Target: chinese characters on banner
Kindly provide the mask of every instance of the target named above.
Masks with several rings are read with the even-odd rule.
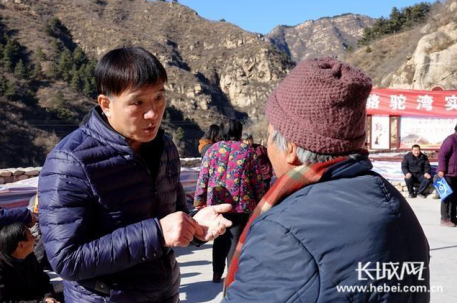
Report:
[[[367,101],[367,114],[372,115],[384,115],[407,116],[417,116],[443,118],[453,118],[457,117],[457,91],[436,91],[414,90],[380,89],[373,89]]]
[[[384,133],[389,129],[388,120],[390,116],[400,116],[400,143],[399,147],[403,149],[410,149],[413,144],[419,144],[423,148],[438,149],[446,137],[454,132],[454,128],[457,123],[457,91],[433,91],[417,90],[383,89],[373,89],[367,101],[367,114],[372,116],[371,149],[390,149],[389,141],[385,137],[389,138],[393,135]]]

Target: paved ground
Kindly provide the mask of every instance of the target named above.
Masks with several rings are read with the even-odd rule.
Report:
[[[431,294],[431,303],[453,303],[457,302],[457,228],[447,228],[439,226],[440,212],[440,200],[435,200],[430,198],[424,199],[407,199],[417,215],[428,238],[431,249],[431,285],[443,288],[442,292],[436,292]],[[215,284],[211,282],[212,277],[211,254],[213,244],[209,243],[199,248],[192,247],[177,250],[178,260],[181,266],[182,278],[180,293],[181,301],[186,303],[207,302],[220,302],[222,297],[222,284]]]

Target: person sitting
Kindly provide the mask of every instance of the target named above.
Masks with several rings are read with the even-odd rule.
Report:
[[[34,238],[27,226],[19,222],[4,226],[0,231],[0,302],[11,302],[36,301],[50,303],[59,302],[53,298],[54,292],[48,275],[43,271],[36,258],[33,252],[34,244]]]
[[[421,152],[421,149],[419,145],[416,144],[412,146],[412,150],[406,154],[402,162],[402,171],[405,176],[405,180],[408,190],[410,198],[415,198],[417,194],[420,198],[426,198],[426,191],[428,187],[432,182],[430,173],[431,169],[430,163],[427,156]],[[416,193],[414,190],[414,183],[419,182],[420,184]]]

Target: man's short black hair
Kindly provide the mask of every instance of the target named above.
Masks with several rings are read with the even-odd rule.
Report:
[[[27,226],[20,222],[18,222],[3,227],[0,231],[0,251],[7,255],[11,256],[11,255],[17,248],[19,242],[23,241],[27,241]]]
[[[160,80],[163,84],[167,82],[167,75],[165,69],[156,57],[146,50],[140,47],[125,47],[112,50],[105,54],[98,63],[95,69],[95,77],[98,94],[103,94],[107,96],[117,96],[128,89],[136,90],[148,85],[156,85]]]
[[[414,144],[411,149],[417,148],[421,149],[421,148],[418,144]]]

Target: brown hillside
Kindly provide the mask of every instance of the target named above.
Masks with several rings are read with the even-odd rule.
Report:
[[[179,145],[183,155],[196,155],[196,143],[202,132],[209,124],[219,122],[225,117],[244,119],[246,125],[252,125],[263,119],[263,105],[270,91],[285,75],[293,65],[289,58],[270,44],[261,40],[258,35],[246,32],[229,23],[208,21],[198,16],[196,12],[177,3],[155,2],[140,0],[73,0],[56,1],[48,0],[3,0],[0,9],[0,14],[6,31],[23,45],[25,60],[32,62],[37,48],[41,47],[47,58],[41,64],[44,74],[52,68],[53,38],[44,31],[44,25],[53,17],[58,17],[70,33],[61,40],[71,52],[78,46],[82,48],[89,58],[97,59],[108,50],[125,45],[140,45],[156,54],[168,71],[169,77],[167,100],[169,105],[174,107],[167,116],[166,127],[173,134],[180,126],[185,132],[185,140]],[[27,139],[20,146],[36,151],[36,157],[32,158],[22,151],[19,157],[5,161],[3,166],[41,165],[46,153],[56,140],[75,128],[83,116],[94,103],[93,98],[73,89],[69,82],[53,80],[45,77],[39,81],[30,81],[24,84],[30,86],[35,93],[36,104],[23,106],[29,112],[19,112],[16,118],[11,117],[5,124],[3,137],[9,140],[6,144],[13,150],[20,151],[19,145],[11,140],[15,131],[7,126],[19,119],[29,131]],[[62,91],[65,98],[65,108],[72,113],[70,118],[62,119],[49,112],[53,96]],[[52,133],[56,134],[45,149],[42,140],[36,140],[40,133],[45,139],[50,138]],[[4,116],[11,116],[10,109],[3,112]],[[257,137],[265,130],[257,128]],[[0,97],[2,103],[12,103]],[[7,159],[7,155],[3,152],[2,158]]]
[[[392,35],[374,42],[368,46],[360,49],[354,53],[347,56],[346,60],[364,70],[373,78],[375,86],[408,89],[421,89],[428,90],[438,86],[447,90],[457,90],[457,0],[449,0],[443,3],[439,2],[434,3],[432,10],[426,23],[418,26],[408,31]]]

